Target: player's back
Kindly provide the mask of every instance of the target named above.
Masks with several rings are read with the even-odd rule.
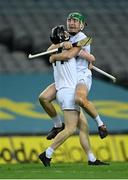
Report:
[[[77,81],[77,77],[76,64],[76,60],[77,59],[73,58],[67,61],[56,61],[56,63],[53,63],[54,73],[54,78],[57,91],[58,90],[64,88],[75,88]]]

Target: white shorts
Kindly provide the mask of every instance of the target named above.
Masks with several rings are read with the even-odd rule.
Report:
[[[85,84],[88,90],[88,93],[90,91],[92,83],[92,75],[90,74],[85,73],[87,72],[79,72],[78,75],[78,79],[77,84],[81,83]]]
[[[71,88],[61,88],[63,89],[58,90],[56,96],[58,102],[61,107],[62,110],[73,110],[80,111],[80,107],[79,106],[75,104],[75,89]]]

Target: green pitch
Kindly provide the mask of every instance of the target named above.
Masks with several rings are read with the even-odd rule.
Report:
[[[9,178],[16,179],[42,179],[92,179],[100,179],[98,178],[105,179],[117,179],[128,178],[128,162],[113,162],[108,166],[88,166],[87,163],[66,163],[52,164],[51,167],[47,168],[45,167],[41,164],[35,164],[31,163],[27,164],[4,164],[6,165],[0,164],[0,179],[11,179]]]

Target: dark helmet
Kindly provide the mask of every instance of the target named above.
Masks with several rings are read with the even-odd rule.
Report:
[[[64,25],[59,25],[55,27],[52,29],[52,32],[50,36],[50,40],[51,40],[53,44],[57,44],[63,42],[67,40],[67,37],[65,35]]]

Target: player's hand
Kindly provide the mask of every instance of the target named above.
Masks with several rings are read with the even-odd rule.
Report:
[[[63,42],[63,48],[67,50],[72,48],[73,47],[71,42],[68,41],[66,42],[67,41]]]
[[[53,55],[51,55],[49,59],[50,64],[51,63],[54,63],[55,61],[55,56]]]
[[[93,64],[91,63],[89,63],[88,67],[91,71],[93,68]]]

